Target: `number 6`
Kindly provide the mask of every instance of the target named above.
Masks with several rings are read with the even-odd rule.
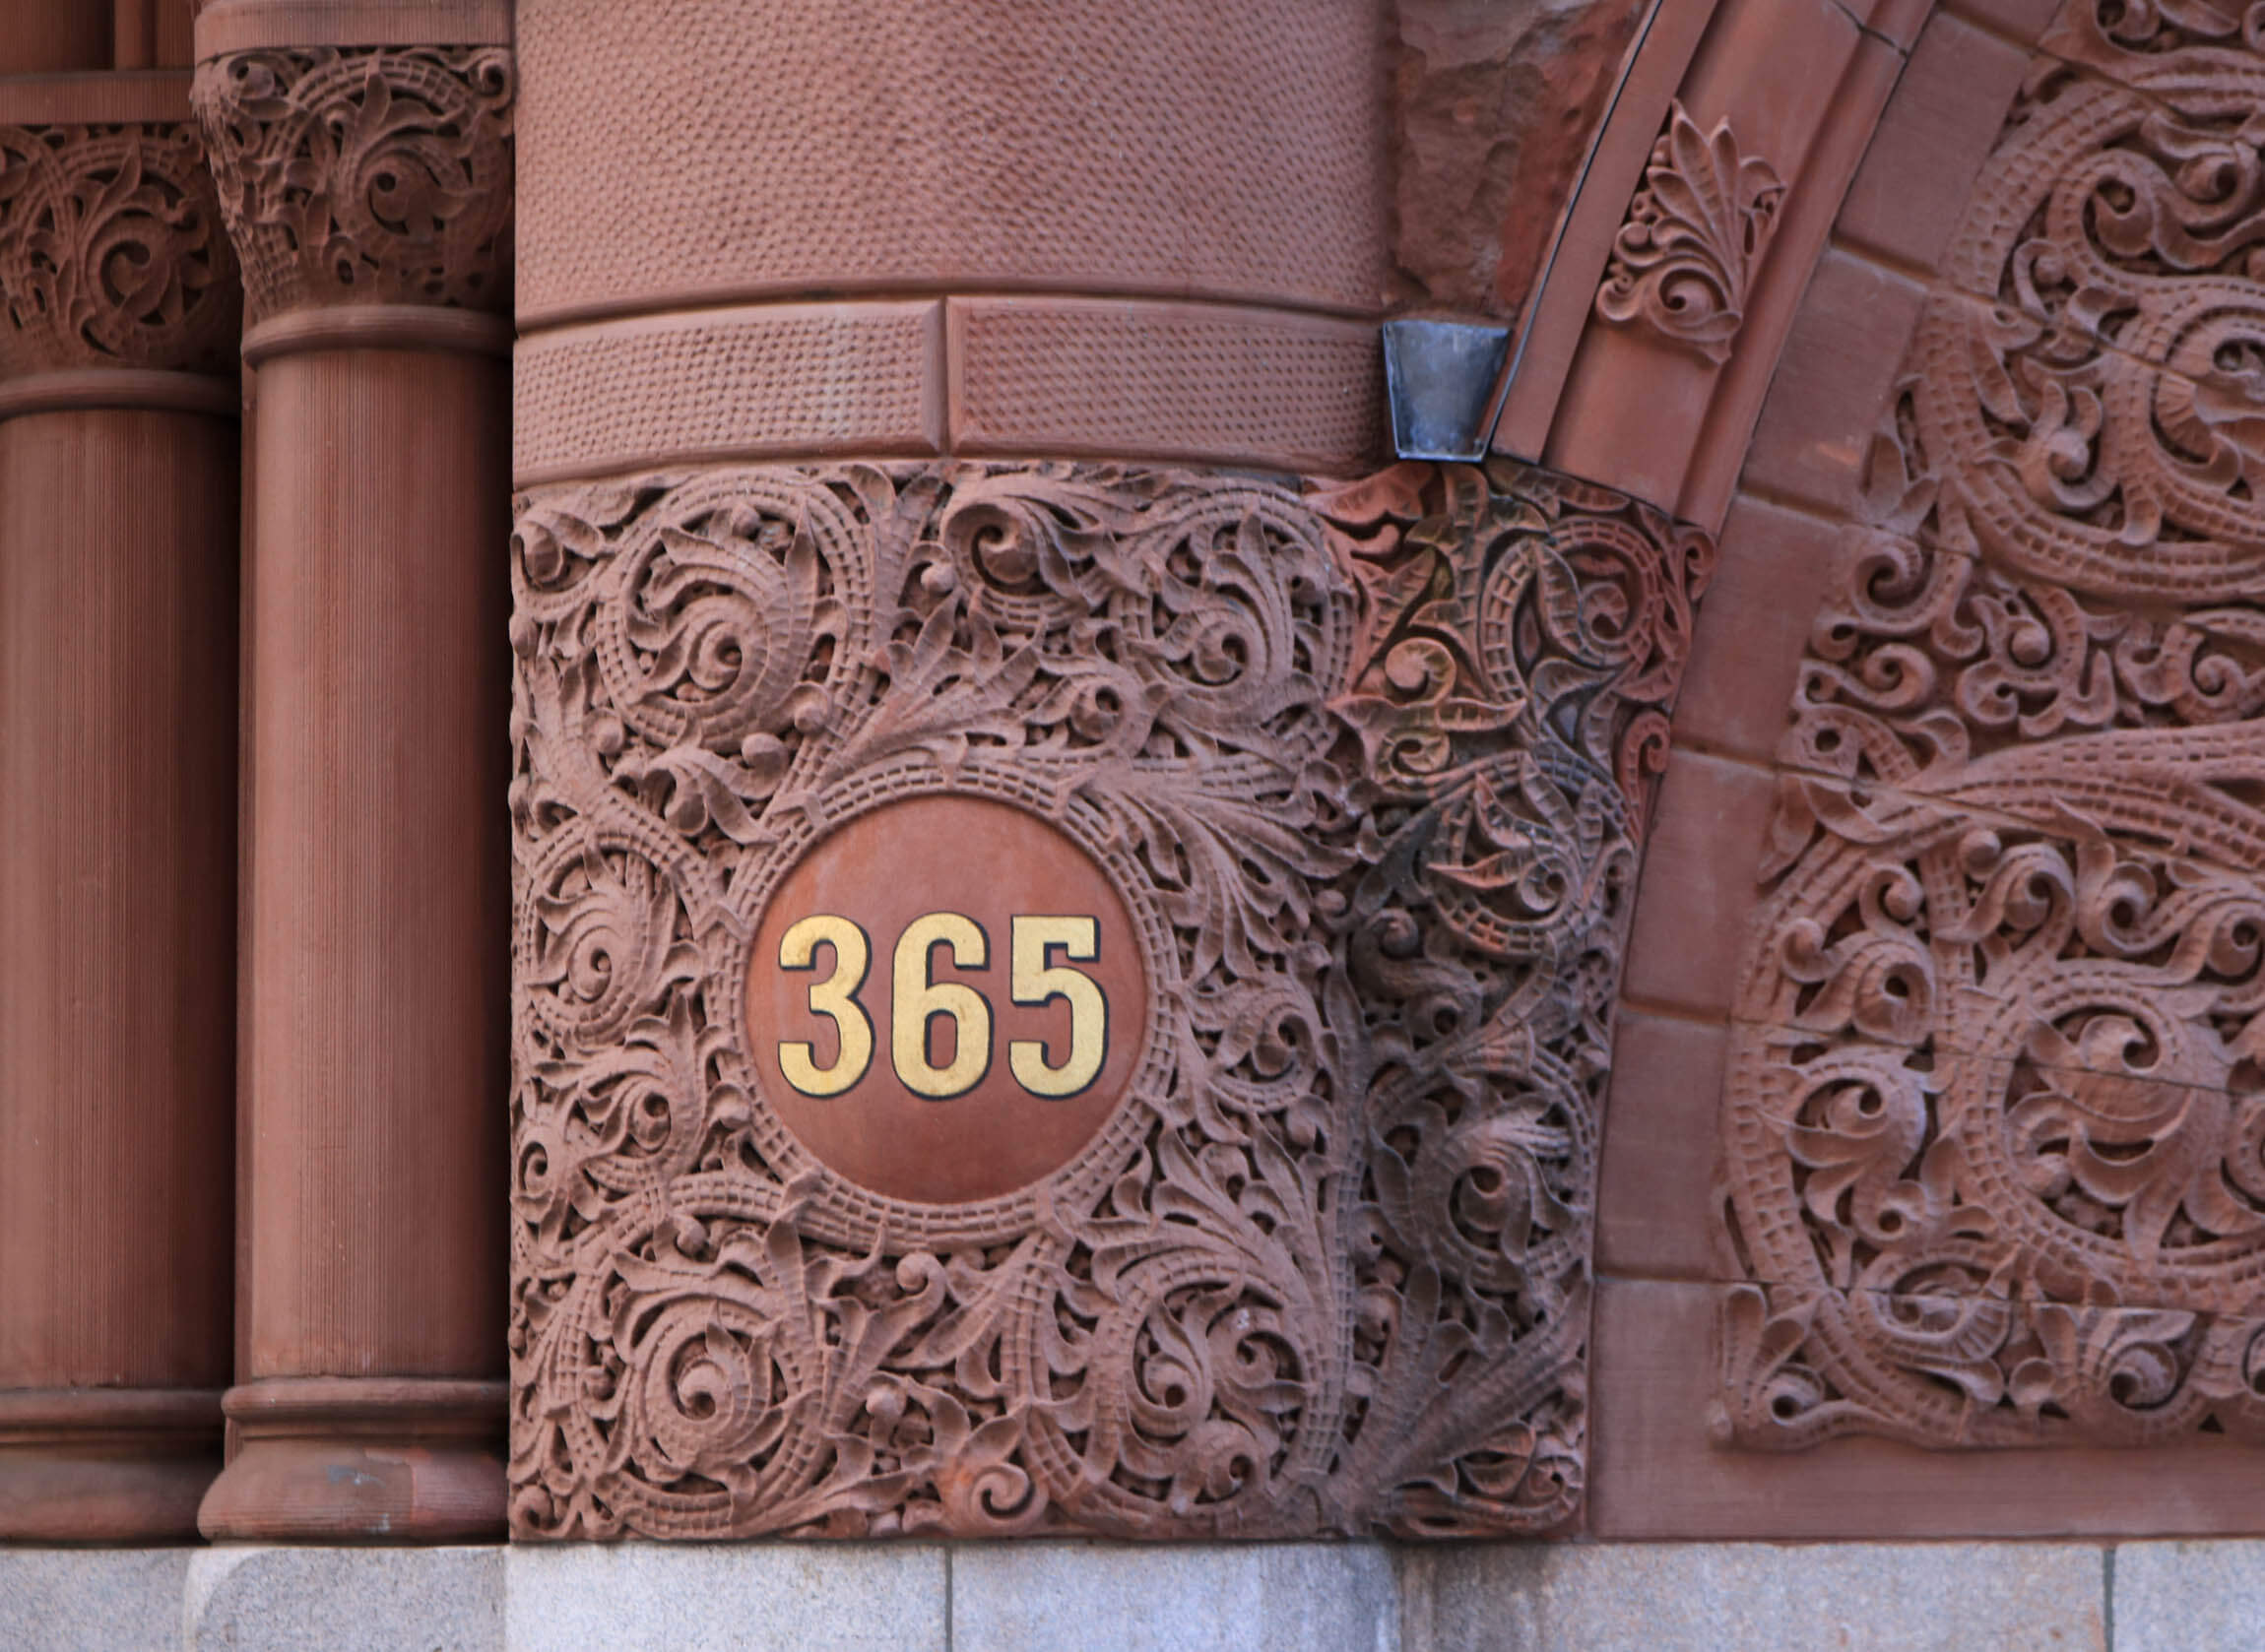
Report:
[[[992,1036],[990,1006],[978,992],[962,984],[936,984],[931,975],[932,949],[938,944],[948,946],[954,968],[987,969],[988,943],[983,929],[966,916],[947,912],[927,914],[908,924],[898,940],[893,959],[891,1050],[898,1080],[920,1097],[944,1101],[967,1093],[983,1080],[990,1067]],[[949,1066],[938,1068],[928,1060],[928,1033],[931,1019],[941,1014],[955,1021],[955,1050]]]
[[[1070,960],[1091,963],[1099,958],[1099,927],[1097,918],[1068,916],[1017,917],[1011,919],[1011,998],[1016,1005],[1039,1005],[1061,996],[1070,1005],[1069,1051],[1059,1067],[1047,1064],[1045,1047],[1040,1041],[1012,1040],[1008,1050],[1010,1071],[1024,1090],[1040,1098],[1059,1099],[1075,1096],[1089,1086],[1099,1074],[1107,1053],[1108,1000],[1097,984],[1080,971],[1049,964],[1049,953],[1058,946]]]

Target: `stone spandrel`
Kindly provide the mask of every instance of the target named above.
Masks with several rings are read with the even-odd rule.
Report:
[[[1544,1532],[1573,1518],[1583,1484],[1590,1209],[1610,1013],[1650,788],[1712,547],[1620,497],[1521,467],[1394,470],[1362,483],[1296,487],[1225,474],[1058,464],[724,469],[539,490],[521,499],[516,545],[513,1528],[520,1537],[1093,1533],[1145,1537]],[[852,836],[934,811],[922,848],[864,863]],[[1016,822],[990,836],[944,815]]]

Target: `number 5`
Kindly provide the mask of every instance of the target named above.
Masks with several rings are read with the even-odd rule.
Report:
[[[814,1062],[812,1046],[806,1042],[780,1043],[777,1055],[783,1077],[797,1092],[816,1098],[834,1097],[852,1088],[865,1076],[874,1050],[872,1023],[857,998],[870,967],[870,943],[864,930],[852,921],[838,916],[821,914],[806,918],[791,925],[780,940],[779,965],[784,970],[813,970],[817,945],[831,945],[835,961],[831,975],[809,986],[808,999],[810,1012],[828,1017],[835,1026],[840,1050],[833,1065],[821,1069]]]
[[[1108,1000],[1097,984],[1081,971],[1050,964],[1049,954],[1059,947],[1069,960],[1091,963],[1099,958],[1099,927],[1097,918],[1068,916],[1017,917],[1011,919],[1011,998],[1016,1005],[1041,1005],[1061,996],[1071,1006],[1068,1057],[1059,1067],[1047,1064],[1045,1045],[1035,1040],[1009,1042],[1009,1068],[1017,1082],[1033,1096],[1055,1099],[1072,1097],[1088,1087],[1099,1074],[1107,1053]]]

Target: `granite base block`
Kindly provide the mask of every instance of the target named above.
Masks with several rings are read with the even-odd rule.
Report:
[[[947,1646],[947,1554],[940,1545],[800,1544],[532,1546],[510,1549],[506,1562],[509,1652],[912,1652]]]
[[[2105,1636],[2103,1550],[2085,1544],[1729,1545],[1725,1544],[1470,1545],[1401,1553],[1401,1652],[1751,1652],[1826,1648],[1867,1652],[2113,1652]]]
[[[181,1652],[496,1652],[504,1645],[504,1549],[492,1546],[453,1548],[332,1548],[225,1545],[191,1552],[177,1617]]]
[[[2122,1544],[2113,1550],[2111,1595],[2115,1625],[2113,1652],[2189,1652],[2196,1648],[2254,1648],[2265,1646],[2265,1540]]]
[[[187,1570],[198,1551],[182,1548],[122,1550],[17,1548],[0,1545],[0,1646],[15,1652],[173,1652],[181,1639],[181,1607]]]
[[[2265,1643],[2265,1542],[2122,1543],[1381,1545],[786,1544],[403,1549],[268,1548],[76,1550],[0,1547],[0,1649],[11,1652],[753,1652],[886,1648],[894,1652],[1806,1652],[1825,1646],[1841,1652],[2254,1652]]]
[[[1197,1547],[1036,1542],[960,1548],[951,1556],[951,1652],[1304,1652],[1316,1648],[1384,1652],[1397,1645],[1399,1601],[1392,1552],[1379,1545],[1270,1544]]]

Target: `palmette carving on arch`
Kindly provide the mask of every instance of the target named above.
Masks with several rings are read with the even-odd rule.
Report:
[[[1722,1430],[1740,1444],[1801,1446],[1840,1432],[1885,1433],[1924,1445],[2144,1444],[2218,1434],[2265,1444],[2265,541],[2257,364],[2265,337],[2265,164],[2254,129],[2265,62],[2187,43],[2155,8],[2115,8],[2071,27],[2132,91],[2040,60],[1980,181],[1946,266],[1998,304],[1938,296],[1924,311],[1835,597],[1815,625],[1780,758],[1788,766],[1739,994],[1724,1120],[1730,1231],[1745,1275],[1725,1317]]]
[[[1594,303],[1598,316],[1613,325],[1641,327],[1668,343],[1690,349],[1717,366],[1727,361],[1744,319],[1749,284],[1775,230],[1787,186],[1767,159],[1743,153],[1726,119],[1704,132],[1676,99],[1614,243]]]
[[[1522,468],[1399,468],[1363,482],[1295,488],[1246,477],[1089,466],[856,466],[689,472],[539,491],[521,501],[514,552],[517,656],[513,1528],[521,1538],[1085,1531],[1151,1537],[1369,1531],[1454,1536],[1560,1527],[1582,1494],[1589,1241],[1598,1107],[1642,820],[1711,547],[1626,500]],[[1052,823],[1100,865],[1139,929],[1153,1029],[1124,1103],[1062,1171],[1009,1195],[946,1207],[879,1198],[818,1165],[772,1114],[742,1028],[747,950],[769,892],[825,829],[888,799],[940,794],[996,798]]]

